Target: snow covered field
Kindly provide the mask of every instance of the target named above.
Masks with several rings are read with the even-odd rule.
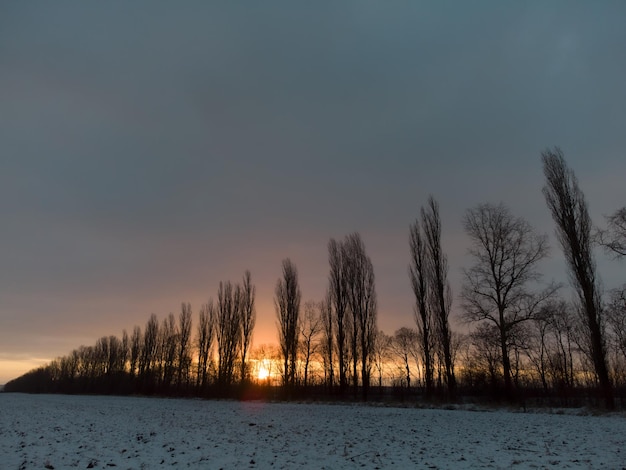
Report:
[[[315,468],[319,469],[358,468],[626,468],[626,419],[622,416],[581,416],[562,414],[415,409],[349,405],[295,404],[118,397],[0,394],[0,469],[143,468]]]

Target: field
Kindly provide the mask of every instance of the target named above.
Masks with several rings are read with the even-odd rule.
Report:
[[[618,415],[602,416],[546,413],[521,413],[487,410],[477,411],[379,407],[375,406],[273,403],[117,397],[0,394],[0,469],[45,469],[98,468],[102,469],[203,468],[314,468],[318,469],[363,468],[603,468],[626,468],[626,417]]]

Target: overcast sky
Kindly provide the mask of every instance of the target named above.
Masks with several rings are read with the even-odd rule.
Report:
[[[439,201],[453,290],[459,294],[468,243],[460,223],[465,210],[483,202],[503,203],[552,239],[552,258],[543,265],[547,278],[567,282],[561,254],[541,191],[543,184],[540,154],[546,147],[561,146],[586,195],[595,224],[626,203],[626,2],[370,2],[15,2],[0,3],[0,372],[0,383],[99,337],[144,325],[150,314],[178,313],[182,301],[191,301],[195,311],[216,292],[220,279],[237,281],[248,268],[257,287],[256,345],[275,341],[274,286],[287,256],[297,265],[304,299],[322,299],[327,281],[327,241],[358,230],[374,263],[379,301],[379,326],[388,333],[412,323],[412,296],[408,280],[408,228],[431,193]],[[598,264],[606,288],[624,283],[624,266],[599,255]]]

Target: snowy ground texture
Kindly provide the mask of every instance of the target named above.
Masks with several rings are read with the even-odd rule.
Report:
[[[306,468],[327,469],[356,468],[473,468],[626,468],[626,418],[622,416],[580,416],[571,414],[521,413],[498,411],[442,410],[349,405],[296,404],[117,397],[0,394],[0,469],[42,469],[103,468],[138,469],[169,468],[244,469]]]

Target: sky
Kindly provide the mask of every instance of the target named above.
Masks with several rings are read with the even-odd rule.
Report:
[[[486,202],[506,204],[514,215],[526,218],[540,233],[550,234],[552,256],[541,265],[547,279],[567,283],[565,267],[542,191],[541,151],[558,145],[581,183],[594,223],[602,226],[605,216],[626,204],[626,55],[626,3],[618,1],[438,2],[363,1],[335,2],[122,2],[1,2],[0,11],[0,384],[102,336],[144,325],[152,312],[160,318],[180,311],[180,302],[191,302],[194,312],[215,293],[221,280],[239,281],[247,268],[257,289],[256,345],[277,341],[273,293],[283,259],[289,257],[298,267],[303,300],[321,300],[327,287],[327,242],[358,230],[374,265],[379,305],[379,327],[389,334],[399,327],[413,325],[413,300],[408,277],[408,229],[431,193],[439,203],[452,292],[460,293],[463,269],[471,264],[461,218],[467,209]],[[598,252],[598,269],[607,289],[623,284],[625,266]],[[455,296],[452,316],[454,325],[462,302]]]

